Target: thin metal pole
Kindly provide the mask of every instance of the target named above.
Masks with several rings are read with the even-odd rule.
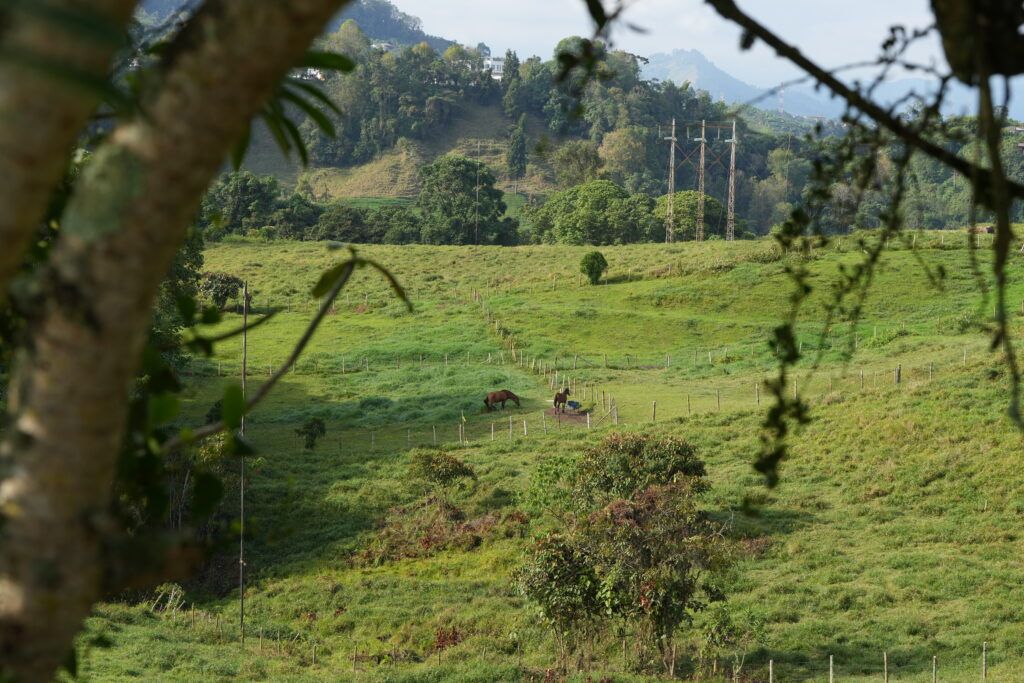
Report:
[[[239,614],[240,642],[244,647],[245,631],[245,606],[244,602],[245,588],[245,548],[244,544],[245,524],[245,458],[240,456],[240,493],[239,558]],[[247,323],[249,299],[247,281],[243,285],[243,314],[241,387],[243,402],[244,403],[246,391],[247,363]],[[245,433],[245,418],[243,413],[240,422],[240,433],[243,437]]]

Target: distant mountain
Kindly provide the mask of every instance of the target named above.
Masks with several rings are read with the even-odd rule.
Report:
[[[652,55],[643,69],[645,77],[671,81],[677,84],[688,82],[696,89],[706,90],[713,99],[721,99],[729,103],[743,103],[752,101],[764,95],[768,89],[755,86],[740,80],[718,67],[697,50],[677,49],[668,54],[660,53]],[[784,95],[784,110],[791,114],[802,116],[819,116],[832,117],[841,112],[841,108],[813,95],[797,91],[786,91]],[[758,108],[769,110],[779,109],[779,98],[774,95],[755,103]]]
[[[764,96],[771,88],[751,85],[722,70],[696,50],[677,49],[668,54],[662,53],[652,55],[643,70],[645,77],[672,81],[678,84],[688,82],[695,88],[706,91],[715,99],[721,99],[732,104],[747,103]],[[833,118],[842,114],[844,107],[840,99],[830,97],[826,89],[815,89],[813,85],[799,85],[785,89],[781,98],[775,94],[763,98],[754,105],[760,109],[774,111],[779,109],[781,99],[782,109],[791,115]],[[885,82],[876,89],[876,99],[885,104],[891,104],[900,100],[913,90],[919,94],[934,93],[936,83],[923,79],[906,78]],[[944,114],[960,114],[973,111],[977,101],[976,91],[954,82],[950,85],[943,110]],[[1011,101],[1010,118],[1021,120],[1024,116],[1024,100]]]
[[[452,45],[454,41],[425,33],[422,29],[422,23],[420,19],[405,13],[388,0],[360,0],[352,3],[331,22],[328,30],[334,30],[345,21],[351,19],[356,22],[364,34],[375,40],[391,42],[400,45],[413,45],[423,42],[427,43],[438,52],[442,52]]]
[[[350,19],[355,20],[364,34],[374,40],[385,41],[405,46],[426,42],[438,52],[442,52],[454,43],[454,41],[424,33],[420,19],[405,13],[388,0],[360,0],[352,2],[328,24],[328,31],[334,30],[343,22]],[[143,0],[140,7],[155,20],[160,21],[189,5],[196,4],[190,0]]]

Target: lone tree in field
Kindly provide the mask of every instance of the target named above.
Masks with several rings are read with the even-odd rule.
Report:
[[[597,285],[600,281],[603,274],[607,271],[608,267],[607,261],[601,252],[595,251],[585,254],[580,263],[580,271],[587,276],[592,285]]]
[[[205,272],[202,277],[200,288],[203,295],[209,299],[218,309],[223,309],[228,301],[238,295],[244,284],[241,279],[226,273],[216,272]]]
[[[324,420],[318,417],[308,419],[300,428],[295,429],[295,434],[303,439],[304,448],[307,450],[314,450],[317,441],[326,435],[326,426]]]

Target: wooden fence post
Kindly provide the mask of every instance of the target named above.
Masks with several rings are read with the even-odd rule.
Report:
[[[528,436],[527,429],[527,421],[524,417],[523,422],[523,433],[524,437]]]
[[[495,424],[493,421],[491,424],[491,440],[494,441],[495,439]]]
[[[432,440],[434,445],[438,444],[437,443],[436,425],[432,425]]]
[[[513,419],[511,415],[509,417],[509,428],[508,432],[510,441],[513,440]]]
[[[774,682],[773,660],[769,659],[769,683],[774,683]]]
[[[759,407],[760,403],[760,397],[759,382],[755,383],[755,393],[756,403]]]
[[[716,388],[716,390],[717,410],[720,411],[721,409],[721,400],[720,389]]]
[[[587,421],[587,426],[588,430],[591,429],[591,414],[589,411],[586,413]]]
[[[656,422],[656,408],[657,404],[656,400],[652,402],[652,422]]]
[[[888,661],[887,652],[883,652],[883,683],[888,683]]]
[[[833,655],[829,655],[829,683],[834,683]]]
[[[983,680],[987,679],[987,673],[988,669],[987,662],[987,641],[983,642],[982,663],[982,678]]]
[[[690,394],[688,392],[687,397],[687,412],[688,416],[692,415],[691,404]]]
[[[894,370],[894,384],[899,384],[901,381],[901,365],[898,364]]]
[[[937,683],[937,656],[933,655],[932,668],[932,683]]]

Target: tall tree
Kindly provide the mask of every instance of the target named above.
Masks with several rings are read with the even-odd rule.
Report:
[[[526,174],[527,160],[527,150],[525,126],[526,122],[525,113],[519,117],[517,125],[511,129],[506,156],[506,163],[509,178],[514,181],[521,179]]]
[[[84,172],[62,217],[60,234],[37,278],[28,343],[21,350],[11,379],[7,429],[1,448],[0,509],[4,510],[0,562],[0,676],[14,680],[49,681],[71,650],[73,638],[97,599],[128,584],[143,570],[117,551],[126,542],[109,511],[132,387],[160,283],[169,269],[207,186],[221,167],[230,148],[243,138],[250,122],[343,2],[339,0],[291,0],[287,3],[239,0],[204,4],[165,49],[159,75],[142,93],[137,116],[123,114]],[[125,0],[53,0],[45,13],[28,4],[10,4],[4,9],[3,53],[28,57],[0,61],[0,193],[5,209],[0,220],[0,292],[5,292],[67,163],[70,150],[104,89],[84,85],[103,82],[118,43],[102,36],[121,34],[136,3]],[[187,563],[187,554],[152,546],[153,560],[163,553],[160,576]],[[79,30],[82,25],[110,27],[104,32]]]
[[[508,49],[505,54],[502,75],[501,74],[500,84],[503,92],[507,92],[512,82],[521,80],[520,71],[520,61],[515,51]]]
[[[504,215],[506,208],[501,190],[496,188],[494,175],[482,162],[455,155],[447,155],[420,170],[422,187],[417,203],[424,216],[422,235],[424,243],[441,244],[507,244],[513,236],[514,226]]]

